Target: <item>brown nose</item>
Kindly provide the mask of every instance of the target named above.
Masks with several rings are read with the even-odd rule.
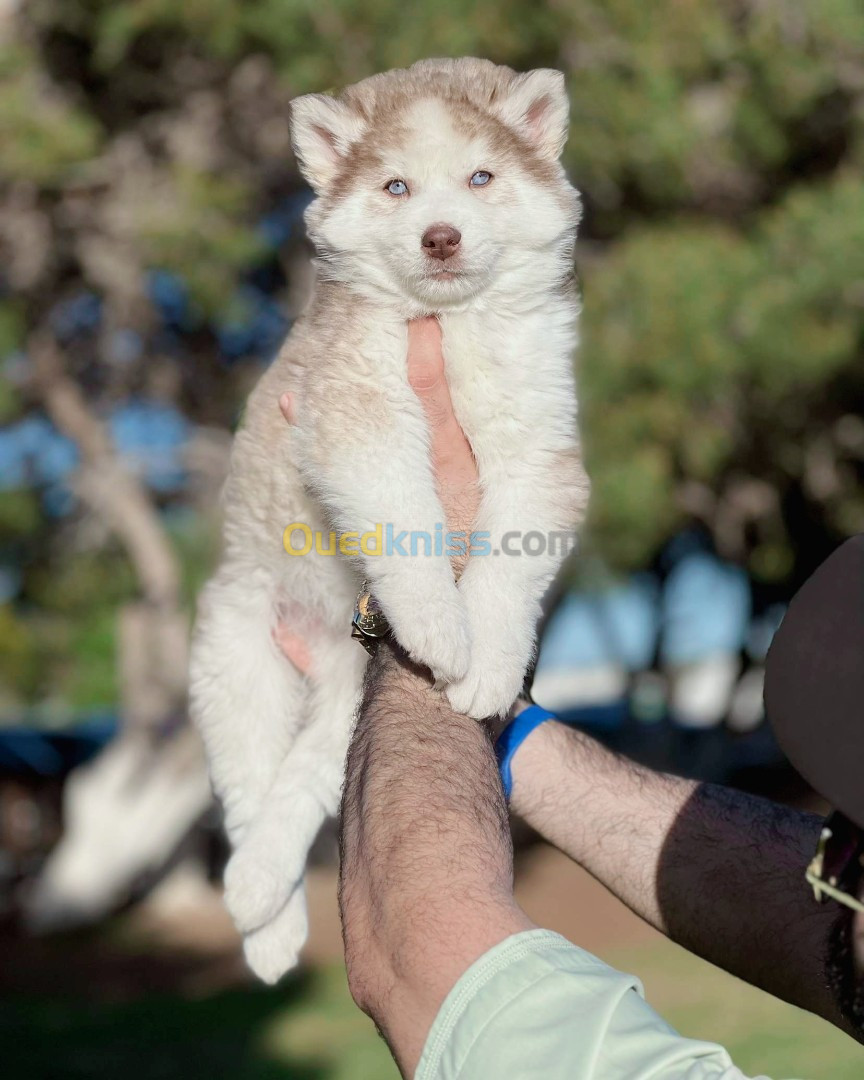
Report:
[[[428,256],[444,260],[456,253],[461,241],[461,234],[455,227],[445,224],[434,224],[427,228],[422,237],[421,245]]]

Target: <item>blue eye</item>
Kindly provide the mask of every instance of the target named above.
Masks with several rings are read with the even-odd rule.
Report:
[[[472,186],[485,186],[492,180],[492,174],[487,171],[481,170],[474,173],[471,177],[469,183]]]
[[[406,183],[400,179],[394,179],[386,186],[385,190],[392,195],[396,196],[400,196],[408,194],[408,188]]]

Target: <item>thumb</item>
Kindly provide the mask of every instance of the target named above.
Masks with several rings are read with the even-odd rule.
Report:
[[[440,325],[434,316],[412,321],[408,325],[408,375],[409,383],[422,404],[434,438],[438,429],[447,424],[452,416],[452,407],[444,370]]]
[[[432,457],[438,482],[446,488],[471,489],[476,480],[476,468],[470,445],[461,428],[455,415],[445,374],[441,329],[436,318],[425,318],[408,323],[408,380],[424,410],[429,427]]]
[[[452,448],[453,441],[460,438],[461,434],[453,409],[449,389],[445,375],[441,329],[437,319],[432,317],[412,321],[408,325],[408,375],[409,383],[423,406],[429,425],[433,448],[437,456]]]

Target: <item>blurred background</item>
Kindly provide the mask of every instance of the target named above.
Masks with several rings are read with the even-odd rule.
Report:
[[[577,262],[585,303],[580,364],[585,442],[595,498],[585,547],[553,597],[535,684],[537,699],[631,754],[659,766],[819,807],[776,750],[761,713],[762,660],[791,593],[842,539],[864,528],[864,9],[857,0],[457,0],[415,7],[386,0],[0,0],[0,1039],[4,1078],[366,1080],[397,1076],[384,1046],[348,997],[340,956],[332,833],[321,838],[309,883],[313,933],[303,970],[274,991],[251,983],[216,887],[225,853],[185,701],[186,654],[195,593],[211,569],[218,543],[217,496],[245,396],[297,315],[310,280],[301,216],[310,197],[291,159],[286,107],[294,95],[337,87],[426,56],[475,54],[522,69],[550,65],[566,72],[573,106],[566,165],[586,204]],[[825,1025],[750,989],[667,943],[551,851],[520,833],[517,892],[530,915],[643,978],[650,999],[685,1034],[723,1040],[746,1073],[837,1079],[861,1075],[864,1051]]]

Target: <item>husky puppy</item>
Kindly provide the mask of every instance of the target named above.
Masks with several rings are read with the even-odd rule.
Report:
[[[563,556],[548,535],[574,529],[584,514],[588,491],[578,441],[572,359],[578,310],[571,265],[580,203],[559,162],[569,124],[563,75],[548,69],[520,74],[485,60],[430,60],[366,79],[336,96],[310,95],[293,102],[291,122],[296,157],[317,197],[307,210],[308,233],[316,250],[315,289],[309,308],[252,394],[235,444],[224,499],[224,555],[202,595],[191,668],[191,701],[234,852],[225,874],[225,901],[244,939],[247,962],[262,979],[272,983],[295,963],[307,932],[303,877],[307,854],[324,817],[337,811],[349,734],[367,656],[348,634],[359,583],[366,578],[403,649],[432,672],[455,710],[479,718],[506,712],[517,695],[533,653],[540,601]],[[472,446],[482,490],[477,532],[488,536],[487,555],[472,556],[458,583],[442,546],[400,539],[400,534],[437,536],[446,525],[435,487],[423,410],[406,377],[407,320],[431,314],[440,319],[447,378],[456,415]],[[312,663],[307,675],[294,670],[274,645],[273,628],[281,618],[307,640]],[[288,389],[296,396],[296,425],[290,428],[281,417],[278,400]],[[528,555],[517,537],[540,532],[545,544],[532,541]],[[361,547],[357,534],[378,534]]]

